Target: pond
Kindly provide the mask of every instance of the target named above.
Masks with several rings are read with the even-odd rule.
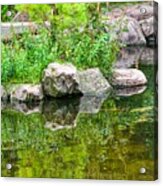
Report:
[[[119,180],[154,180],[157,176],[157,105],[155,79],[157,65],[149,61],[151,58],[147,61],[147,56],[142,60],[134,58],[138,56],[138,48],[130,48],[128,53],[123,52],[127,49],[122,49],[122,56],[117,59],[116,65],[121,68],[122,61],[126,61],[127,68],[133,66],[142,70],[148,79],[148,83],[147,87],[139,87],[116,90],[113,94],[102,97],[83,97],[67,98],[55,100],[46,100],[43,102],[28,105],[24,104],[19,104],[4,106],[2,105],[1,117],[2,129],[2,176],[7,177],[31,177],[54,178],[98,179]],[[145,168],[145,173],[140,173],[140,168]],[[6,168],[6,164],[11,164],[10,170]]]

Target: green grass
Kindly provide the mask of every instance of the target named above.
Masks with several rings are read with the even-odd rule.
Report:
[[[72,63],[79,69],[85,69],[93,67],[99,67],[103,73],[107,76],[111,72],[111,68],[112,64],[116,57],[117,52],[119,48],[117,42],[111,40],[109,34],[95,30],[89,33],[88,30],[83,32],[75,31],[64,34],[63,32],[57,33],[56,41],[54,42],[52,39],[50,30],[44,29],[40,29],[38,35],[28,32],[24,33],[20,36],[14,36],[11,41],[6,42],[2,42],[2,48],[1,79],[3,83],[36,83],[40,81],[41,75],[44,68],[51,62]]]

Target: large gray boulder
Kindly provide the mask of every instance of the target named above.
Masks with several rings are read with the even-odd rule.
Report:
[[[85,95],[94,95],[92,96],[104,94],[108,92],[111,88],[110,84],[108,82],[102,74],[98,68],[92,68],[90,69],[78,72],[79,76],[79,90]]]
[[[53,97],[62,97],[62,96],[75,94],[80,92],[79,89],[79,79],[76,67],[75,67],[71,64],[61,64],[54,62],[55,63],[50,63],[47,68],[43,71],[43,75],[42,82],[43,90],[45,95]]]
[[[147,83],[147,80],[145,76],[142,71],[141,71],[137,69],[115,69],[113,72],[112,80],[112,84],[113,86],[122,87],[131,87],[135,86],[144,85]]]
[[[22,84],[24,85],[18,85],[13,87],[10,93],[10,97],[11,101],[12,102],[16,101],[23,102],[38,101],[43,99],[43,96],[42,87],[39,83],[39,85],[26,84]]]
[[[130,7],[126,9],[125,13],[126,15],[131,17],[139,21],[140,20],[146,19],[154,15],[154,7],[150,5],[146,4],[139,4],[141,5],[130,6]]]
[[[116,39],[120,42],[126,45],[144,45],[146,44],[146,40],[144,36],[138,21],[135,19],[131,17],[125,16],[121,16],[123,17],[113,18],[111,19],[106,21],[106,31],[113,34],[115,38]]]

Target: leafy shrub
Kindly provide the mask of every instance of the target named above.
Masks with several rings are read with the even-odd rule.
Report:
[[[49,62],[58,61],[62,63],[67,62],[72,63],[80,69],[85,69],[91,67],[98,67],[107,75],[111,70],[112,63],[115,59],[118,48],[116,41],[109,41],[109,36],[105,33],[93,36],[95,37],[92,40],[92,35],[84,32],[76,32],[63,35],[61,33],[57,38],[57,42],[54,43],[51,39],[50,34],[51,34],[47,29],[43,29],[39,31],[38,35],[33,34],[28,32],[23,34],[19,40],[16,36],[11,42],[7,43],[2,43],[2,65],[1,63],[2,74],[1,76],[2,82],[39,82],[42,70],[46,67]]]
[[[99,67],[106,77],[111,71],[112,64],[116,57],[120,45],[107,33],[104,31],[104,27],[101,22],[99,13],[96,9],[97,4],[93,3],[87,4],[77,3],[79,4],[67,4],[45,5],[16,5],[16,9],[22,11],[27,10],[32,20],[42,21],[46,20],[46,16],[51,16],[50,10],[54,10],[53,16],[49,18],[51,22],[51,28],[47,29],[43,27],[39,29],[37,35],[27,31],[20,36],[15,36],[9,43],[2,42],[2,73],[1,78],[3,82],[38,82],[40,79],[42,71],[50,62],[57,61],[62,63],[69,62],[74,64],[79,69],[84,69],[94,67]]]
[[[4,22],[11,21],[14,17],[15,16],[17,11],[16,10],[14,5],[2,5],[1,8],[1,21]],[[11,16],[8,16],[7,13],[9,10],[11,12]]]

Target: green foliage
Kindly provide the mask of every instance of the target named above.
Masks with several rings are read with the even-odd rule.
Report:
[[[31,21],[40,22],[47,21],[51,15],[51,7],[49,5],[45,4],[44,5],[40,4],[22,4],[20,5],[15,5],[15,9],[20,12],[24,12],[28,13]]]
[[[87,6],[88,5],[80,3],[76,4],[75,3],[71,4],[55,4],[57,12],[56,16],[54,13],[54,18],[57,23],[58,27],[58,29],[64,30],[65,29],[84,26],[86,25],[88,21],[88,17]]]
[[[11,21],[13,18],[15,14],[16,16],[16,12],[17,12],[14,5],[2,5],[1,8],[1,18],[2,22],[3,22]],[[8,16],[7,14],[9,10],[11,12],[11,16]]]
[[[93,39],[91,33],[81,33],[77,31],[72,33],[58,35],[56,43],[51,40],[51,34],[47,29],[43,29],[36,35],[28,32],[23,34],[20,38],[15,37],[11,42],[7,43],[2,43],[2,62],[1,66],[2,72],[1,76],[2,82],[39,82],[41,76],[42,70],[46,67],[48,63],[55,61],[63,62],[71,62],[80,69],[84,69],[92,67],[99,67],[103,73],[107,76],[111,71],[112,62],[115,60],[118,49],[118,44],[114,41],[110,42],[108,34],[103,33],[99,34],[95,34]]]
[[[6,44],[2,42],[2,65],[1,63],[2,74],[1,76],[2,82],[38,82],[40,78],[40,75],[42,71],[52,58],[51,59],[52,54],[50,37],[48,37],[48,33],[46,30],[42,30],[38,35],[35,35],[28,32],[23,34],[21,38],[18,39],[15,35],[15,37],[12,41]]]
[[[51,27],[47,29],[41,24],[37,34],[28,31],[19,36],[14,36],[10,42],[2,42],[2,62],[1,66],[2,72],[1,78],[3,82],[39,82],[42,71],[50,62],[57,61],[62,63],[69,62],[74,64],[78,69],[84,69],[94,67],[99,67],[106,77],[109,75],[111,71],[112,64],[115,60],[117,53],[119,49],[119,45],[109,34],[104,31],[104,27],[101,22],[100,15],[96,9],[98,5],[94,3],[86,4],[79,3],[77,4],[66,4],[44,5],[30,5],[26,4],[22,5],[16,5],[16,10],[28,12],[30,19],[39,22],[44,21],[48,19],[51,23]]]

